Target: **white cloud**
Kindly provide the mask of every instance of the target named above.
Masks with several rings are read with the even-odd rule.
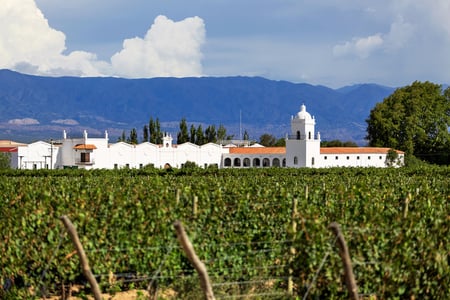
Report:
[[[58,120],[53,120],[50,122],[56,124],[69,125],[73,126],[75,125],[79,125],[79,124],[76,120],[70,119],[56,119]]]
[[[0,11],[0,68],[12,69],[21,72],[32,74],[55,76],[67,75],[78,76],[109,76],[114,75],[130,77],[187,76],[200,76],[202,71],[201,60],[201,48],[205,38],[205,30],[203,20],[198,17],[190,18],[177,22],[172,21],[163,16],[158,16],[144,38],[126,39],[123,44],[123,49],[111,58],[111,63],[99,60],[96,54],[84,51],[74,51],[66,53],[66,35],[62,32],[51,28],[47,20],[36,5],[35,0],[1,0]]]
[[[205,30],[203,20],[198,17],[188,18],[179,22],[175,22],[164,16],[158,16],[149,30],[143,39],[138,37],[131,39],[126,39],[123,43],[123,49],[111,58],[112,65],[115,73],[120,76],[129,77],[182,76],[196,76],[201,75],[202,71],[201,62],[201,48],[205,39]]]
[[[386,45],[386,50],[392,50],[401,49],[410,39],[414,33],[414,27],[412,24],[405,22],[402,16],[399,16],[395,22],[391,24],[389,33],[385,35]]]
[[[346,42],[342,44],[334,46],[333,51],[334,56],[344,56],[351,55],[351,56],[355,55],[361,58],[366,58],[374,51],[378,49],[382,46],[384,42],[381,34],[377,34],[363,38],[353,38],[351,42]]]
[[[65,34],[54,29],[49,26],[48,22],[33,0],[2,0],[2,4],[0,7],[0,67],[21,71],[26,70],[39,74],[54,75],[63,75],[76,73],[82,75],[100,75],[93,65],[95,62],[95,55],[87,52],[73,52],[68,55],[64,55],[65,48]]]
[[[22,119],[13,119],[8,121],[8,124],[15,125],[36,125],[41,123],[37,120],[32,118],[24,118]]]
[[[389,33],[384,34],[378,33],[370,36],[361,38],[357,37],[353,38],[352,41],[348,41],[342,44],[335,45],[333,48],[333,55],[338,57],[343,56],[357,56],[363,59],[368,58],[373,53],[380,50],[387,52],[403,48],[412,36],[414,32],[414,26],[404,21],[403,17],[399,16],[396,21],[391,24]]]

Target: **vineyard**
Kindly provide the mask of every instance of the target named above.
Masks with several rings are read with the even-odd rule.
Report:
[[[421,167],[417,168],[383,169],[254,169],[158,170],[154,169],[85,171],[79,170],[6,171],[0,174],[0,299],[37,299],[55,295],[60,296],[72,286],[79,288],[71,294],[84,298],[91,293],[80,268],[80,261],[60,219],[62,215],[68,216],[75,225],[95,276],[102,290],[111,294],[128,289],[146,290],[150,287],[159,291],[158,299],[200,299],[201,292],[198,276],[180,248],[173,225],[177,219],[183,223],[196,252],[207,268],[216,299],[341,299],[348,296],[343,279],[343,271],[334,236],[328,227],[331,222],[339,222],[348,245],[359,294],[368,299],[450,299],[450,167]],[[292,291],[287,287],[292,279]]]

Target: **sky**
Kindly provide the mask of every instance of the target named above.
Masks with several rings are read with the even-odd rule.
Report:
[[[408,85],[417,80],[445,84],[450,84],[450,0],[188,0],[0,0],[0,69],[9,69],[29,74],[52,76],[110,76],[130,78],[212,76],[261,76],[269,79],[328,86],[334,88],[361,83],[374,83],[395,87]]]

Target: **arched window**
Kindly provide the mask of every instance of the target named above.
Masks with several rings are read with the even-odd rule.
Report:
[[[272,166],[275,167],[280,167],[280,160],[278,158],[274,158],[272,162]]]
[[[313,157],[312,156],[311,163],[313,167],[315,163],[315,158]]]
[[[243,163],[243,167],[250,167],[250,159],[248,158],[244,158]]]
[[[295,156],[294,159],[294,165],[297,165],[298,163],[298,157]]]
[[[227,167],[231,167],[231,159],[229,158],[225,158],[224,162],[224,166]]]
[[[258,158],[254,158],[253,161],[253,167],[260,167],[260,159]]]
[[[301,140],[299,139],[301,138],[300,131],[297,131],[297,140]]]
[[[286,159],[284,158],[282,162],[282,166],[285,167],[286,167]]]
[[[308,132],[308,139],[311,139],[311,132]]]
[[[234,160],[234,164],[232,164],[236,167],[240,167],[241,165],[241,160],[239,158],[235,158]]]
[[[263,167],[270,167],[270,160],[268,158],[264,158],[263,161]]]

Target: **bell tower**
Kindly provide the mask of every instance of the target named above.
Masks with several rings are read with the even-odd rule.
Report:
[[[310,115],[306,110],[306,106],[302,104],[299,111],[296,115],[291,117],[291,133],[286,140],[286,165],[289,167],[315,167],[318,161],[320,154],[320,134],[315,135],[315,118]]]

